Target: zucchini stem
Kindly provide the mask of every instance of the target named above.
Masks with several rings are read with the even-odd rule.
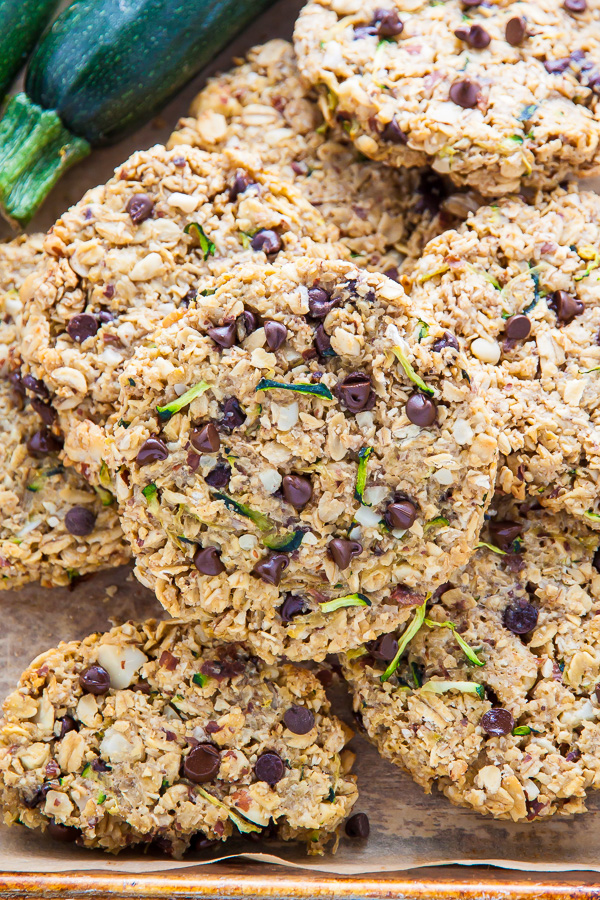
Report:
[[[13,227],[24,228],[28,223],[58,180],[68,168],[88,155],[92,151],[89,143],[84,139],[72,135],[65,127],[56,112],[45,110],[30,100],[23,92],[10,98],[0,122],[0,211]]]

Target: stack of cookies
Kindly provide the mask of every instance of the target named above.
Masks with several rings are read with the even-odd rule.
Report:
[[[346,728],[337,718],[309,665],[336,654],[354,699],[355,714],[382,755],[461,806],[516,822],[584,811],[586,791],[600,782],[600,197],[569,179],[595,172],[600,164],[600,3],[584,0],[546,3],[447,1],[310,0],[296,24],[295,47],[279,39],[254,49],[235,69],[209,82],[166,146],[136,153],[58,220],[45,239],[34,235],[0,247],[1,324],[5,515],[0,531],[1,587],[14,588],[32,579],[50,587],[132,558],[138,579],[153,591],[171,619],[126,625],[50,651],[34,661],[7,702],[0,734],[0,798],[7,821],[43,829],[54,838],[112,850],[152,841],[178,855],[241,831],[304,840],[312,853],[331,848],[357,797]],[[366,837],[368,824],[360,813],[346,822],[347,835]]]

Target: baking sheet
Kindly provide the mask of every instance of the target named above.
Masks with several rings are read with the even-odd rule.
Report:
[[[364,737],[357,735],[351,744],[357,755],[357,772],[360,795],[356,810],[369,814],[372,836],[365,842],[342,838],[337,855],[307,859],[302,848],[273,842],[258,844],[239,839],[224,845],[228,854],[192,857],[179,863],[159,854],[128,853],[116,858],[92,851],[48,841],[25,829],[0,827],[0,872],[115,872],[136,874],[193,868],[208,861],[242,855],[256,860],[346,875],[396,871],[441,864],[489,864],[526,871],[600,870],[600,796],[591,793],[587,815],[517,825],[494,821],[450,805],[445,798],[436,794],[428,796],[398,769],[380,759]],[[138,584],[128,568],[103,573],[71,590],[44,590],[35,584],[19,592],[0,594],[4,627],[0,635],[0,693],[3,697],[15,684],[21,672],[35,655],[65,639],[81,638],[92,631],[109,629],[111,621],[164,615],[153,595]],[[64,209],[76,201],[86,189],[108,179],[116,165],[123,161],[133,150],[166,140],[210,72],[228,67],[231,56],[273,36],[289,37],[302,0],[282,0],[173,101],[161,117],[116,147],[94,153],[61,182],[31,225],[30,230],[46,230]],[[353,724],[345,689],[338,684],[333,690],[337,713]],[[10,236],[7,228],[0,224],[0,238]]]

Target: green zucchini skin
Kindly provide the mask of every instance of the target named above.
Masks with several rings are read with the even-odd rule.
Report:
[[[0,0],[0,101],[14,79],[23,66],[41,34],[58,7],[59,0]]]
[[[69,132],[96,146],[113,143],[148,120],[189,80],[199,71],[241,30],[271,4],[274,0],[73,0],[72,4],[58,17],[32,57],[27,73],[25,89],[29,98],[44,109],[56,111]]]

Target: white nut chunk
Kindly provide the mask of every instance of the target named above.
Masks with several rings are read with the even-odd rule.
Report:
[[[143,652],[133,645],[118,646],[114,644],[103,644],[98,651],[98,662],[109,673],[112,687],[119,690],[129,687],[136,672],[147,662],[147,658]]]

